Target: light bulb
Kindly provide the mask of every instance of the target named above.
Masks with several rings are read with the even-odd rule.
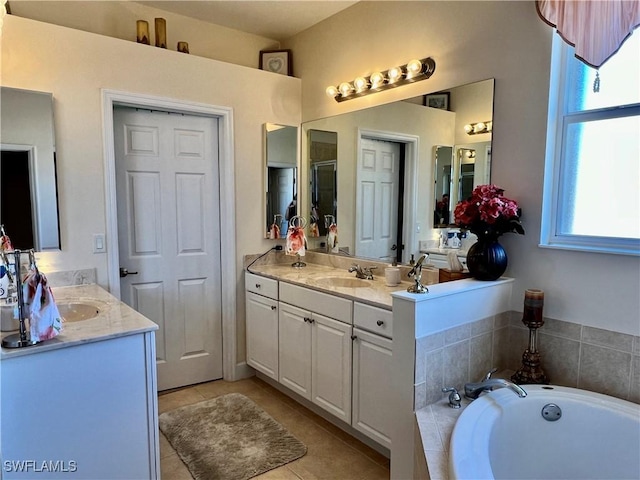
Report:
[[[486,127],[484,123],[483,122],[479,122],[475,124],[473,128],[474,133],[480,133],[484,131],[485,131]]]
[[[363,77],[357,77],[353,82],[355,90],[358,93],[365,91],[368,87],[369,86],[369,82]]]
[[[343,96],[347,96],[351,92],[353,88],[351,84],[347,82],[344,82],[339,85],[338,90],[339,90],[341,95]]]
[[[389,81],[389,83],[393,83],[397,81],[402,78],[403,74],[402,69],[401,67],[394,67],[390,69],[389,69],[388,73],[387,73]]]
[[[421,73],[423,66],[421,61],[416,59],[410,61],[407,65],[406,70],[407,68],[407,78],[412,78]]]
[[[377,88],[383,85],[385,80],[385,76],[380,72],[373,72],[370,77],[371,89]]]
[[[326,92],[327,96],[332,97],[330,98],[335,98],[339,93],[338,89],[334,86],[330,86],[326,88]]]
[[[468,124],[464,126],[464,131],[468,134],[470,134],[473,130],[474,129],[472,125],[470,124]]]

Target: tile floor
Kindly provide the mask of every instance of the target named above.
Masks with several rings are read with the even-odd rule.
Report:
[[[220,380],[161,393],[158,400],[160,413],[182,406],[229,393],[240,393],[247,396],[288,429],[293,435],[306,444],[308,451],[302,458],[254,478],[262,480],[312,480],[317,479],[340,480],[367,480],[390,479],[389,460],[256,377],[235,382]],[[168,480],[191,480],[190,473],[164,436],[160,434],[161,478]]]

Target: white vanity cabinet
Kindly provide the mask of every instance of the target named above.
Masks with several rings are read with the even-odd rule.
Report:
[[[252,367],[273,379],[278,380],[279,371],[278,346],[278,281],[258,276],[247,272],[245,276],[246,304],[246,333],[247,363]]]
[[[352,334],[352,301],[285,283],[280,283],[279,321],[279,363],[280,367],[279,382],[347,423],[351,423],[351,402]],[[331,318],[325,313],[330,313],[339,319]]]
[[[393,312],[355,302],[354,306],[353,355],[353,401],[352,426],[385,447],[391,448],[391,417],[390,412],[393,407],[393,392],[391,388],[392,348],[393,343],[391,339],[392,331]]]

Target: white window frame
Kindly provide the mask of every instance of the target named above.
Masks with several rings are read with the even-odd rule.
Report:
[[[545,156],[545,166],[543,190],[540,247],[548,248],[640,256],[640,239],[575,235],[561,233],[559,228],[561,216],[564,211],[562,196],[564,153],[563,139],[568,125],[577,121],[601,120],[634,115],[640,115],[640,104],[621,107],[614,107],[567,114],[566,97],[567,55],[573,55],[572,49],[565,44],[558,35],[554,35],[552,51],[546,149]]]

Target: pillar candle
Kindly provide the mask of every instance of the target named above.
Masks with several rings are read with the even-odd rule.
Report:
[[[150,44],[149,35],[149,26],[147,21],[141,20],[137,20],[137,43],[147,44],[148,45]]]
[[[166,24],[166,20],[163,18],[155,18],[155,46],[162,48],[167,48]]]

